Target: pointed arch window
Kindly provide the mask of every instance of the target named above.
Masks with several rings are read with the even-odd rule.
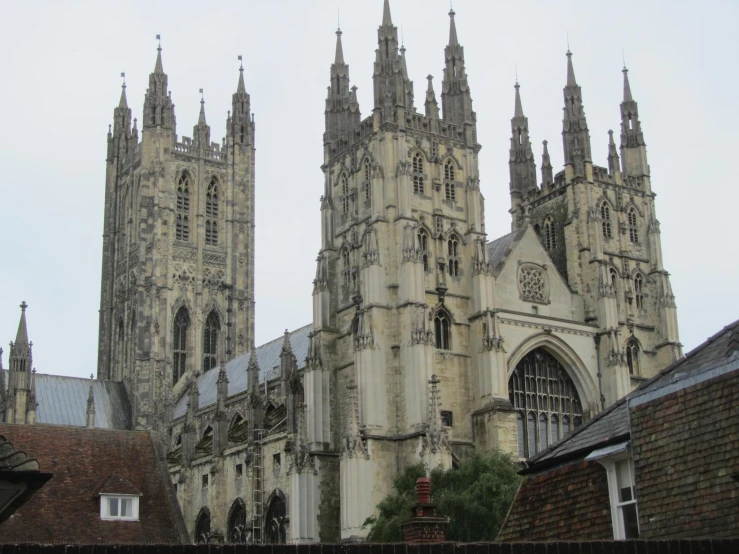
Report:
[[[456,201],[455,169],[454,164],[452,160],[447,160],[444,167],[444,173],[445,195],[446,199],[449,200]]]
[[[447,350],[451,350],[451,318],[449,313],[443,309],[438,309],[434,318],[434,323],[436,347],[438,349]]]
[[[364,197],[367,202],[371,199],[371,169],[370,165],[369,160],[365,160],[364,165]]]
[[[173,384],[176,384],[186,372],[187,368],[187,351],[190,322],[189,316],[185,307],[181,307],[177,313],[174,320],[173,330],[174,334],[173,347]]]
[[[519,457],[528,458],[541,451],[569,433],[573,427],[571,421],[577,428],[582,422],[582,409],[580,399],[574,383],[561,363],[545,349],[537,348],[526,355],[516,366],[509,380],[509,398],[517,412],[517,430],[525,436],[518,436]]]
[[[424,160],[423,156],[420,152],[416,152],[413,156],[412,161],[412,170],[413,190],[414,194],[424,195],[425,191],[425,178],[423,173],[424,171]]]
[[[641,274],[636,274],[634,281],[634,291],[636,306],[640,310],[644,309],[643,278]]]
[[[176,240],[189,241],[190,233],[189,221],[190,209],[190,180],[187,173],[183,173],[178,182],[177,188],[176,209]]]
[[[605,201],[601,204],[601,211],[602,231],[604,239],[608,239],[612,238],[612,230],[610,214],[611,213],[609,202]]]
[[[418,233],[418,244],[425,273],[429,270],[429,234],[425,229],[421,228]]]
[[[204,345],[203,350],[204,354],[203,369],[205,372],[217,366],[218,337],[220,330],[220,323],[218,314],[213,310],[206,319],[203,335]]]
[[[544,242],[545,248],[549,251],[553,251],[556,247],[556,238],[554,226],[554,222],[551,216],[546,216],[544,223]]]
[[[638,219],[636,210],[632,207],[628,213],[628,222],[630,242],[635,244],[639,242],[638,231]]]
[[[345,247],[342,251],[341,258],[342,256],[342,269],[344,285],[347,287],[351,284],[352,273],[351,262],[351,255],[348,247]]]
[[[640,352],[639,347],[637,343],[634,339],[630,339],[627,343],[626,349],[627,363],[629,370],[630,375],[640,375]]]
[[[228,532],[227,541],[232,544],[246,544],[248,538],[247,519],[246,507],[243,499],[237,498],[234,502],[231,508],[228,520]]]
[[[348,180],[346,174],[342,174],[340,179],[341,187],[341,197],[342,213],[345,214],[349,213],[350,200],[349,195],[349,189]]]
[[[204,508],[199,515],[196,521],[195,530],[195,542],[198,544],[207,544],[210,542],[211,526],[211,520],[209,511]]]
[[[455,235],[451,235],[448,241],[448,272],[451,277],[459,277],[459,238]]]
[[[208,185],[206,196],[206,200],[205,215],[206,219],[205,228],[205,245],[217,246],[218,242],[218,214],[219,210],[218,193],[218,182],[214,177]]]

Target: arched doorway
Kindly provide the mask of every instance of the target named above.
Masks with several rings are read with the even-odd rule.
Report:
[[[286,505],[283,494],[279,493],[273,493],[273,497],[270,502],[265,521],[266,543],[271,544],[286,544]]]
[[[246,507],[243,499],[237,498],[234,502],[230,510],[228,520],[228,529],[227,542],[235,544],[246,544],[249,535],[246,522],[247,520]]]
[[[522,458],[528,458],[543,450],[568,434],[582,423],[582,406],[578,392],[571,378],[558,359],[544,348],[536,348],[524,356],[517,364],[509,380],[509,398],[517,412],[518,455]]]
[[[210,511],[206,508],[202,508],[196,520],[195,531],[195,542],[198,544],[208,544],[210,540],[211,524]]]

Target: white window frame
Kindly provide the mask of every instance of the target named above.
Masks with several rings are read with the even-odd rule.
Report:
[[[129,521],[139,521],[139,495],[113,494],[105,494],[100,496],[100,516],[102,520]],[[110,515],[109,502],[114,499],[119,501],[124,500],[131,500],[131,516]]]
[[[614,540],[627,540],[623,514],[623,507],[632,505],[636,507],[637,528],[640,535],[639,522],[639,513],[633,460],[630,455],[629,443],[623,443],[618,445],[603,448],[595,451],[586,457],[586,460],[593,460],[598,462],[606,469]],[[632,489],[632,500],[620,502],[618,478],[618,464],[625,462]]]

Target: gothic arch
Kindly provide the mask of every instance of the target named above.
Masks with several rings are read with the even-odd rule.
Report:
[[[442,168],[448,159],[449,160],[453,161],[456,167],[456,169],[461,170],[464,168],[462,164],[456,157],[453,153],[447,151],[441,159]]]
[[[246,544],[249,535],[247,527],[247,516],[246,505],[243,499],[237,497],[232,504],[227,517],[227,531],[226,542],[233,544]]]
[[[183,290],[180,296],[172,305],[171,310],[171,314],[173,317],[178,313],[180,309],[184,307],[188,314],[188,318],[189,316],[192,321],[194,312],[189,300]]]
[[[583,361],[571,346],[560,338],[549,333],[542,332],[527,338],[512,351],[507,360],[507,381],[511,378],[513,371],[521,360],[532,351],[538,348],[542,348],[547,351],[558,360],[574,383],[583,406],[584,414],[587,419],[599,411],[599,394],[597,386]]]
[[[241,413],[237,411],[230,420],[228,428],[230,429],[231,428],[235,425],[240,423],[244,421],[244,417]]]
[[[208,507],[202,507],[196,518],[194,538],[196,544],[206,544],[210,542],[211,520],[211,515]]]
[[[285,494],[279,489],[275,489],[270,495],[266,503],[267,509],[264,523],[265,527],[264,531],[264,536],[267,544],[285,544],[287,540],[287,526],[288,522],[287,511],[287,500]]]

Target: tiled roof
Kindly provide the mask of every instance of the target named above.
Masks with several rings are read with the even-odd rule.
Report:
[[[257,361],[260,369],[259,379],[260,383],[280,377],[280,355],[284,338],[283,335],[256,348]],[[250,351],[226,363],[226,371],[229,382],[228,389],[228,397],[245,392],[248,388],[247,369],[251,353]],[[198,377],[199,401],[199,409],[216,403],[217,397],[217,380],[220,369],[216,367],[204,373]],[[309,334],[312,330],[312,323],[289,333],[289,338],[293,353],[297,360],[298,369],[304,368],[309,346]],[[174,409],[174,418],[184,417],[187,405],[187,395],[183,395]]]
[[[0,543],[13,544],[21,543],[72,544],[180,543],[177,528],[182,529],[181,518],[177,519],[178,509],[173,510],[167,498],[164,478],[166,474],[158,464],[152,439],[148,432],[93,429],[40,425],[16,425],[0,424],[0,433],[38,460],[43,470],[52,473],[51,479],[41,488],[0,527]],[[100,500],[94,496],[102,484],[114,474],[127,481],[141,493],[139,504],[140,521],[103,521],[100,517]]]
[[[550,467],[563,459],[571,459],[582,456],[597,448],[613,443],[614,439],[627,441],[629,430],[629,417],[627,403],[629,399],[655,391],[683,377],[687,374],[693,375],[725,358],[728,352],[733,355],[733,351],[729,348],[739,327],[739,320],[726,327],[682,358],[671,365],[630,394],[599,414],[592,420],[575,431],[570,435],[529,460],[529,467],[524,473],[534,473],[540,468]]]
[[[36,422],[45,424],[85,427],[86,423],[87,400],[89,395],[90,379],[54,375],[38,374],[34,375],[37,405]],[[131,429],[131,410],[124,384],[119,382],[93,380],[93,394],[95,405],[95,427],[106,429]],[[6,374],[5,383],[9,382]]]
[[[489,257],[495,276],[499,274],[508,256],[512,251],[516,243],[523,235],[527,228],[524,226],[511,233],[500,237],[487,244]]]

